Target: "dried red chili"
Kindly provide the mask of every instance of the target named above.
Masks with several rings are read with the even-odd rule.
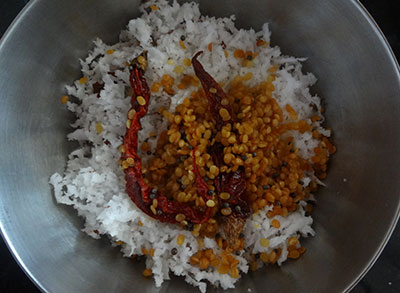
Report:
[[[144,76],[144,70],[137,65],[133,65],[130,76],[130,82],[133,93],[131,101],[131,107],[136,113],[130,122],[125,134],[123,142],[125,150],[120,159],[125,161],[131,157],[135,162],[124,169],[126,181],[126,191],[134,203],[144,212],[150,216],[162,222],[177,223],[175,218],[178,213],[185,215],[186,221],[194,223],[202,223],[207,221],[211,216],[212,208],[208,207],[204,209],[191,207],[190,205],[171,200],[156,190],[151,188],[144,182],[143,178],[141,160],[137,153],[138,147],[138,133],[141,128],[140,119],[147,113],[150,96],[150,91]],[[198,191],[205,201],[205,202],[213,197],[208,194],[208,186],[204,180],[199,176],[197,166],[193,159],[193,168],[197,174],[196,179],[196,183]],[[136,100],[138,96],[142,96],[145,101],[145,105],[140,105]],[[157,200],[157,206],[155,214],[151,208],[155,199]],[[194,157],[194,149],[192,155]]]
[[[224,124],[233,122],[233,111],[229,104],[225,106],[221,104],[223,98],[227,99],[227,95],[215,80],[206,72],[201,64],[196,58],[204,52],[200,51],[192,58],[192,63],[196,76],[199,78],[208,100],[211,113],[216,121],[217,129],[220,129]],[[225,192],[230,193],[230,198],[227,200],[221,200],[221,204],[227,204],[232,210],[232,214],[237,217],[246,218],[250,215],[250,209],[246,200],[244,199],[246,187],[246,181],[244,177],[244,170],[240,168],[235,172],[227,173],[221,172],[214,181],[215,186],[218,193]],[[217,142],[207,150],[212,156],[213,160],[217,167],[221,167],[223,164],[224,146]],[[219,114],[220,108],[224,108],[229,112],[231,119],[224,122]]]

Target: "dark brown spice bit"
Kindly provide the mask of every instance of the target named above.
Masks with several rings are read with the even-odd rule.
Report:
[[[99,96],[100,98],[100,93],[102,89],[103,91],[104,85],[104,83],[101,83],[97,82],[93,84],[93,93],[96,93],[98,98]]]

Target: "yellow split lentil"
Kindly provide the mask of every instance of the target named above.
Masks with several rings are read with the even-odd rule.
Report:
[[[84,84],[88,82],[88,78],[87,77],[84,77],[80,78],[79,82],[80,84]]]
[[[207,206],[210,207],[214,207],[215,205],[215,201],[211,200],[208,200],[206,203]]]
[[[265,238],[261,238],[260,241],[260,245],[264,247],[268,247],[270,242],[269,241],[269,240]]]
[[[153,83],[153,84],[151,88],[151,91],[154,92],[158,92],[161,86],[161,84],[157,82]]]
[[[184,65],[189,67],[190,66],[192,65],[191,60],[192,59],[186,58],[184,60]]]
[[[137,96],[136,99],[139,104],[139,105],[144,106],[146,103],[146,101],[143,96]]]
[[[180,47],[185,50],[186,50],[186,46],[184,42],[181,40],[179,42]]]
[[[68,102],[69,98],[69,97],[65,95],[66,96],[62,96],[60,100],[62,104],[66,104]]]
[[[146,277],[151,277],[153,274],[151,269],[145,269],[143,272],[143,276]]]
[[[182,246],[185,240],[185,236],[183,234],[179,234],[177,237],[177,244],[181,246],[181,244]]]
[[[99,122],[97,123],[96,124],[96,130],[98,134],[101,134],[104,130],[104,129],[101,123]]]

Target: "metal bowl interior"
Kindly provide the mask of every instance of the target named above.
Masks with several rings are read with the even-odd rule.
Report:
[[[368,14],[357,1],[341,0],[324,1],[312,0],[253,0],[244,2],[239,0],[201,1],[202,13],[217,16],[237,15],[237,26],[260,28],[263,22],[270,22],[273,44],[279,45],[286,54],[309,57],[304,70],[314,72],[320,81],[314,89],[326,102],[328,125],[333,128],[338,151],[332,160],[326,187],[318,191],[318,203],[314,213],[316,237],[305,242],[308,251],[300,261],[290,262],[280,268],[270,267],[245,276],[237,285],[236,292],[245,292],[249,287],[254,293],[266,290],[285,292],[336,292],[350,290],[369,268],[382,250],[398,218],[400,205],[397,181],[400,176],[400,99],[400,82],[398,66],[383,36]],[[80,76],[78,58],[82,58],[92,46],[92,40],[98,36],[110,43],[117,41],[119,33],[130,18],[137,16],[139,0],[89,0],[85,1],[35,0],[26,7],[4,37],[0,45],[0,131],[1,135],[0,186],[0,220],[2,233],[14,255],[26,272],[44,292],[124,292],[138,290],[142,292],[187,292],[194,289],[178,278],[173,278],[159,289],[140,275],[144,264],[134,264],[109,245],[107,240],[96,241],[81,233],[82,222],[73,209],[55,204],[48,179],[54,171],[63,172],[68,154],[75,146],[65,140],[73,117],[59,101],[64,92],[64,86]]]

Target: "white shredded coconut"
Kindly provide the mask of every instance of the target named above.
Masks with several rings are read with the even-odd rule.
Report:
[[[199,59],[209,73],[219,82],[229,83],[233,76],[253,72],[253,78],[248,82],[248,86],[254,86],[265,80],[268,74],[267,69],[274,65],[280,66],[276,74],[274,97],[282,108],[290,104],[297,113],[299,119],[307,119],[321,112],[320,98],[310,94],[309,88],[317,81],[311,73],[302,73],[301,59],[282,55],[279,46],[256,47],[257,38],[262,38],[269,43],[271,34],[266,23],[260,31],[237,29],[234,24],[235,17],[217,18],[200,15],[198,4],[192,3],[182,4],[151,0],[141,6],[142,17],[129,21],[128,28],[120,33],[120,42],[109,46],[97,38],[94,42],[94,48],[81,63],[83,75],[88,78],[88,82],[82,83],[78,80],[66,87],[69,95],[78,99],[67,103],[68,109],[76,114],[77,120],[71,125],[75,130],[68,135],[68,139],[78,141],[81,146],[69,155],[66,169],[63,175],[57,173],[51,176],[50,182],[54,187],[55,197],[59,203],[73,206],[85,220],[84,232],[96,239],[105,234],[114,242],[122,241],[121,249],[125,257],[142,254],[142,248],[155,249],[154,256],[147,258],[146,265],[151,268],[157,287],[169,278],[169,273],[184,277],[185,281],[199,288],[204,293],[209,283],[224,289],[233,288],[237,280],[228,274],[221,275],[212,267],[205,271],[189,264],[189,257],[199,249],[198,241],[192,234],[175,225],[161,223],[149,217],[136,207],[125,192],[124,175],[117,162],[120,156],[117,149],[125,132],[126,115],[130,105],[129,68],[124,64],[140,55],[143,51],[147,51],[148,67],[146,78],[150,86],[166,73],[178,80],[184,74],[193,74],[193,68],[185,66],[182,73],[174,73],[174,66],[183,64],[185,58],[190,58],[201,49],[205,52]],[[311,217],[305,214],[305,202],[301,202],[298,209],[285,218],[279,216],[275,217],[281,224],[279,229],[271,227],[271,220],[266,215],[268,207],[248,219],[243,232],[245,237],[245,250],[237,258],[240,262],[238,268],[243,273],[247,273],[252,253],[269,252],[280,247],[283,251],[278,260],[279,265],[287,259],[287,241],[290,237],[314,235]],[[148,113],[142,120],[143,129],[139,134],[139,144],[147,139],[153,151],[156,145],[158,135],[167,128],[167,122],[156,112],[161,105],[172,112],[194,88],[176,91],[173,96],[166,96],[161,92],[152,94]],[[290,132],[302,158],[309,160],[318,143],[310,133]],[[232,57],[237,48],[259,52],[257,59],[252,68],[243,67],[238,59]],[[217,252],[221,251],[214,239],[204,238],[204,246]],[[330,132],[321,127],[321,120],[312,124],[322,134],[329,136]],[[315,179],[314,174],[305,174],[303,181],[305,186]],[[179,234],[185,235],[185,245],[179,246],[176,240]],[[104,85],[99,95],[92,90],[96,83]],[[271,242],[267,248],[260,245],[260,238],[266,238]],[[182,49],[179,44],[181,36],[185,37],[186,50]],[[211,54],[207,49],[208,43],[215,44]],[[226,43],[227,59],[220,42]],[[170,253],[173,247],[179,251],[175,256]],[[157,10],[148,9],[150,5],[158,6]],[[145,162],[148,154],[140,153]],[[99,123],[104,131],[96,131]],[[148,137],[152,130],[157,137]],[[173,66],[168,63],[169,59],[173,60]],[[284,110],[285,120],[289,114]],[[107,50],[115,50],[108,55]]]

